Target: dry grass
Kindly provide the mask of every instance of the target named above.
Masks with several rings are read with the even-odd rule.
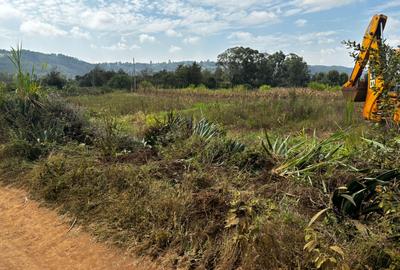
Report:
[[[315,213],[331,205],[331,193],[338,187],[354,179],[366,177],[377,170],[396,168],[399,162],[394,153],[399,146],[394,140],[389,152],[379,151],[360,138],[360,132],[365,128],[358,119],[353,121],[353,129],[342,131],[352,122],[344,118],[345,112],[341,98],[335,93],[323,93],[300,89],[278,89],[271,92],[238,92],[194,90],[170,90],[131,94],[118,92],[99,96],[74,97],[69,100],[90,110],[91,123],[98,128],[100,111],[108,106],[123,128],[116,130],[110,129],[104,138],[108,149],[114,150],[106,158],[99,144],[85,145],[72,142],[54,147],[49,155],[27,165],[22,173],[12,161],[0,153],[2,172],[13,172],[15,182],[28,186],[34,197],[77,217],[81,225],[102,240],[108,241],[133,252],[164,259],[169,267],[180,269],[315,269],[314,255],[304,250],[307,224]],[[399,221],[390,219],[370,219],[358,222],[375,236],[366,239],[349,218],[331,213],[314,225],[315,246],[322,255],[336,260],[336,266],[347,264],[354,270],[366,265],[371,268],[395,266],[399,246],[390,238]],[[148,145],[124,151],[119,132],[145,136]],[[264,137],[264,149],[256,137],[264,127],[270,132],[270,147]],[[388,248],[379,254],[371,247],[375,244]],[[247,146],[232,138],[231,133],[237,138],[246,137]],[[336,253],[331,249],[333,245],[340,247],[345,256]],[[168,115],[169,110],[177,110],[182,116]],[[287,140],[278,133],[293,134]],[[132,123],[151,127],[142,128],[132,127]],[[201,117],[216,120],[216,125],[208,122]],[[339,130],[342,134],[329,137],[332,133]],[[165,122],[155,120],[167,115]],[[380,141],[392,141],[388,136]],[[381,137],[371,131],[373,138]],[[313,129],[321,130],[313,135]],[[329,139],[321,141],[321,136]]]
[[[266,129],[279,134],[295,133],[304,129],[311,134],[315,130],[321,134],[334,132],[352,125],[362,125],[359,106],[357,110],[349,120],[346,104],[339,92],[328,92],[314,91],[307,89],[286,89],[282,88],[265,92],[261,91],[203,90],[199,89],[169,90],[156,90],[144,93],[128,93],[118,92],[97,96],[81,96],[69,98],[72,102],[89,109],[94,117],[99,111],[106,110],[125,121],[134,122],[139,126],[147,126],[153,124],[155,118],[161,118],[171,110],[179,113],[197,118],[203,117],[223,125],[227,130],[244,133],[255,132],[262,129]],[[133,130],[140,134],[139,129]]]

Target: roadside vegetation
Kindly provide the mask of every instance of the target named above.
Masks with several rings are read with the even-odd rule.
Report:
[[[311,90],[306,88],[270,88],[265,86],[253,91],[240,87],[228,90],[211,90],[200,87],[187,87],[179,90],[145,89],[135,93],[112,91],[95,95],[70,94],[48,89],[40,84],[33,74],[24,72],[20,67],[20,49],[15,49],[12,56],[17,71],[14,82],[14,92],[3,87],[0,96],[0,177],[3,183],[24,187],[31,192],[32,197],[76,219],[77,223],[98,238],[135,253],[150,256],[166,266],[177,269],[400,269],[400,251],[399,158],[400,142],[397,129],[375,124],[364,123],[360,118],[359,107],[345,102],[336,92]]]

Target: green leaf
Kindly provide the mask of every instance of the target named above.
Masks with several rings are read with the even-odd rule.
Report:
[[[356,207],[357,207],[356,203],[354,201],[353,197],[347,194],[341,194],[340,196],[346,199],[352,204]]]

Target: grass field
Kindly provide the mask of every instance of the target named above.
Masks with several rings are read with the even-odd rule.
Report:
[[[173,112],[198,119],[204,117],[221,125],[228,130],[234,133],[239,133],[243,136],[260,132],[265,129],[276,134],[285,134],[303,132],[310,134],[314,132],[325,135],[350,126],[360,126],[365,125],[360,116],[360,106],[355,109],[347,105],[340,92],[323,92],[304,89],[274,89],[267,92],[255,91],[207,90],[186,89],[182,90],[162,90],[139,93],[114,92],[109,94],[93,96],[93,95],[70,97],[70,101],[89,110],[92,116],[105,111],[122,120],[133,123],[137,126],[144,127],[155,122],[154,119],[161,119],[169,112]]]
[[[3,118],[0,171],[4,183],[24,186],[30,190],[33,197],[76,218],[78,222],[99,239],[110,242],[132,252],[147,255],[174,269],[394,269],[400,266],[399,225],[399,141],[398,133],[381,125],[366,123],[361,119],[359,105],[346,104],[340,93],[315,91],[304,89],[273,89],[269,91],[248,91],[183,89],[130,93],[118,91],[106,94],[40,99],[41,106],[26,106],[27,101],[8,97],[0,104],[3,111],[12,114],[13,118]],[[34,128],[26,124],[27,119],[36,121]]]

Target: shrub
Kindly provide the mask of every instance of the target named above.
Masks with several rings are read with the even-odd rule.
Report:
[[[311,82],[308,84],[308,88],[315,90],[321,91],[326,90],[329,86],[327,84],[316,82]]]
[[[61,75],[61,73],[55,70],[53,70],[44,77],[43,80],[42,80],[45,85],[50,86],[56,87],[58,89],[62,89],[67,83],[67,81],[65,77]]]
[[[85,143],[90,142],[92,136],[90,131],[88,122],[81,112],[76,108],[66,103],[58,97],[52,96],[47,96],[30,95],[24,98],[13,95],[8,95],[0,105],[0,119],[3,124],[0,128],[3,134],[6,134],[7,140],[11,143],[15,142],[19,149],[23,145],[33,148],[38,148],[42,149],[44,154],[54,143],[65,143],[72,140]],[[26,153],[31,152],[27,148]],[[33,155],[29,154],[30,158]]]
[[[155,90],[155,86],[149,81],[143,80],[145,81],[140,82],[139,86],[139,90],[144,91],[148,91]]]
[[[208,90],[207,86],[203,84],[200,84],[195,87],[195,89],[199,91],[203,91]]]
[[[146,130],[144,136],[144,140],[148,145],[153,146],[160,145],[165,146],[175,141],[180,138],[187,138],[190,136],[192,123],[191,120],[184,117],[180,115],[176,115],[171,112],[162,120],[155,119],[156,123]]]
[[[138,149],[143,148],[143,144],[134,138],[121,132],[121,127],[117,119],[113,117],[107,113],[102,113],[101,118],[100,127],[96,131],[95,145],[99,148],[104,158],[108,160],[114,158],[121,152],[126,154],[130,152]]]
[[[337,91],[341,90],[341,86],[331,86],[327,84],[323,83],[315,82],[311,82],[306,86],[311,89],[321,91]]]
[[[116,73],[108,82],[108,86],[115,89],[130,89],[132,80],[131,79],[129,75],[125,73]]]
[[[246,84],[240,84],[242,85],[238,85],[234,86],[232,90],[235,91],[239,92],[243,91],[247,91],[251,89],[251,86]]]
[[[273,88],[269,85],[263,85],[259,87],[259,90],[262,91],[269,91]]]

